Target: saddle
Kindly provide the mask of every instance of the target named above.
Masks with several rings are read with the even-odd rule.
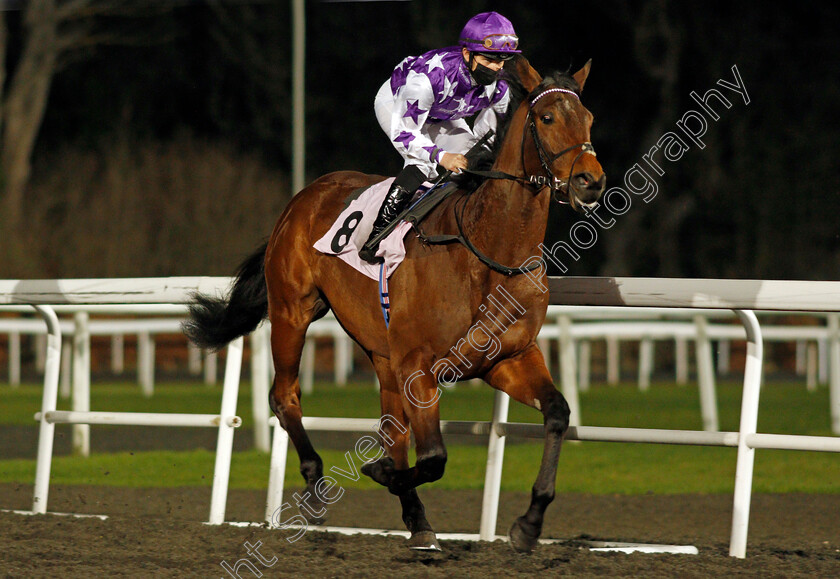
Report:
[[[459,190],[459,183],[450,179],[457,178],[450,170],[442,174],[423,195],[400,214],[379,234],[370,240],[371,243],[377,243],[384,239],[403,221],[410,223],[419,236],[429,243],[444,243],[457,240],[458,236],[426,236],[419,230],[419,223],[446,198]],[[480,139],[473,146],[465,155],[470,160],[480,156],[495,133],[491,129]],[[345,201],[345,208],[363,192],[367,188],[361,188],[351,193]],[[464,173],[477,173],[468,171]]]
[[[434,184],[419,198],[401,213],[376,237],[374,241],[379,241],[385,238],[403,221],[410,223],[415,230],[423,237],[418,227],[425,217],[431,213],[439,204],[454,193],[459,190],[459,185],[451,180],[445,182]],[[344,205],[345,209],[369,187],[361,187],[350,194],[345,200]]]

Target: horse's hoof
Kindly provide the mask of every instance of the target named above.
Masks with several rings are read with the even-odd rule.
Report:
[[[363,464],[360,470],[361,473],[383,486],[388,487],[391,482],[393,470],[393,461],[389,458],[385,458],[377,461]]]
[[[304,510],[303,512],[304,516],[309,524],[317,525],[319,526],[324,524],[327,520],[326,516],[317,516],[307,512]]]
[[[328,513],[326,508],[326,504],[322,502],[313,496],[310,496],[308,501],[304,503],[308,508],[299,505],[299,510],[309,524],[318,525],[322,525],[326,522]],[[314,490],[306,494],[315,495]]]
[[[520,517],[512,525],[508,533],[510,543],[514,550],[520,553],[531,553],[538,542],[538,536],[533,536],[527,532],[521,521],[522,517]]]
[[[442,550],[437,540],[435,533],[431,531],[415,532],[407,541],[408,547],[413,550],[420,551],[440,551]]]

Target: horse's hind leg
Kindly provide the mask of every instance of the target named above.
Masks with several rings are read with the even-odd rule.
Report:
[[[326,306],[316,300],[313,305],[310,299],[310,307],[306,307],[306,301],[289,301],[278,304],[272,302],[270,310],[272,354],[275,368],[275,378],[269,397],[269,404],[294,445],[300,460],[300,471],[308,487],[301,497],[295,497],[301,512],[310,523],[319,524],[325,521],[326,507],[314,489],[323,476],[323,461],[314,449],[302,424],[302,411],[300,399],[299,367],[307,326],[325,310]]]
[[[545,510],[554,498],[556,476],[559,456],[563,440],[569,424],[569,407],[564,397],[555,387],[542,356],[535,344],[517,356],[501,361],[485,376],[485,380],[493,387],[506,393],[516,400],[541,411],[544,416],[545,434],[543,455],[538,476],[533,486],[530,505],[526,513],[514,522],[509,532],[511,544],[518,552],[531,552],[536,545],[542,530]]]
[[[387,455],[374,462],[366,463],[361,469],[363,473],[389,488],[395,470],[405,471],[409,468],[408,459],[410,440],[409,428],[396,378],[391,370],[389,360],[374,355],[373,362],[380,381],[380,399],[381,405],[380,438]],[[434,531],[426,519],[424,507],[415,488],[398,493],[402,509],[402,520],[411,534],[407,544],[410,548],[418,550],[440,550]]]

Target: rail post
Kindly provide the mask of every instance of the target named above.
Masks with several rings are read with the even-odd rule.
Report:
[[[576,351],[575,342],[571,332],[571,318],[566,315],[558,316],[559,335],[559,349],[561,384],[561,390],[570,407],[570,425],[580,425],[581,417],[578,390],[576,381],[577,377],[576,364]]]
[[[641,340],[639,347],[638,385],[640,391],[645,391],[649,390],[651,382],[651,375],[653,370],[654,360],[654,343],[651,337],[645,335]]]
[[[836,435],[840,434],[840,314],[833,313],[828,316],[828,321],[830,334],[829,341],[829,371],[830,393],[830,401],[832,425],[832,432]]]
[[[688,383],[689,372],[688,353],[688,346],[686,338],[675,338],[675,379],[678,385],[682,386]]]
[[[88,412],[90,408],[90,343],[89,316],[87,312],[77,312],[74,317],[75,329],[73,338],[72,391],[72,410],[79,412]],[[90,426],[86,424],[74,424],[72,430],[72,444],[74,453],[85,457],[89,456],[90,448]]]
[[[219,525],[224,522],[225,511],[229,480],[234,431],[235,427],[231,422],[236,416],[237,398],[241,369],[244,338],[240,337],[232,341],[228,346],[219,424],[209,519],[209,524]]]
[[[251,335],[251,369],[252,391],[252,411],[254,423],[254,440],[256,449],[263,452],[270,452],[270,439],[268,396],[270,384],[269,355],[270,346],[269,327],[266,323],[256,329]]]
[[[747,445],[747,437],[756,433],[757,428],[758,408],[761,385],[763,357],[763,343],[760,327],[754,311],[734,310],[743,323],[747,333],[747,355],[745,369],[736,468],[730,548],[730,556],[745,558],[746,549],[752,486],[755,449]]]
[[[286,431],[278,422],[274,429],[272,440],[272,446],[267,497],[266,503],[265,520],[269,527],[277,526],[273,516],[281,506],[284,487],[284,481],[289,439]]]
[[[21,341],[19,332],[10,332],[8,338],[9,379],[9,383],[12,388],[16,388],[20,385],[21,375]]]
[[[620,341],[615,337],[608,337],[606,339],[607,365],[607,382],[611,385],[618,385],[620,380]]]
[[[44,387],[42,398],[38,448],[33,499],[33,512],[37,514],[45,514],[47,506],[55,426],[46,419],[47,413],[56,409],[58,393],[58,384],[61,359],[61,331],[58,319],[53,309],[47,306],[36,306],[35,309],[43,318],[47,326],[47,338],[45,364]]]
[[[493,417],[491,425],[488,442],[488,451],[480,526],[480,539],[485,540],[494,540],[495,538],[505,444],[505,435],[499,432],[496,425],[507,421],[510,397],[502,391],[495,391]]]
[[[699,387],[699,392],[704,431],[719,431],[715,386],[715,381],[712,357],[711,345],[708,335],[707,327],[708,321],[704,315],[695,315],[694,320],[697,329],[696,342],[696,359]]]

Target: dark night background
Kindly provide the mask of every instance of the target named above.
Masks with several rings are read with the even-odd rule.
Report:
[[[840,187],[838,106],[840,102],[840,5],[827,2],[683,2],[660,0],[569,2],[417,2],[307,2],[307,181],[339,168],[393,175],[402,163],[375,121],[372,105],[376,91],[402,57],[454,43],[463,24],[473,13],[495,9],[513,20],[526,56],[538,71],[577,69],[591,57],[594,63],[582,99],[596,117],[592,138],[610,185],[621,185],[624,173],[689,109],[699,109],[688,94],[718,88],[734,103],[731,109],[717,108],[721,120],[710,122],[704,151],[695,146],[679,161],[664,164],[657,197],[646,205],[637,197],[631,210],[570,268],[569,274],[789,279],[840,279]],[[56,73],[34,154],[26,211],[30,221],[27,258],[6,263],[2,277],[71,277],[230,274],[238,259],[266,236],[290,195],[288,174],[291,163],[291,2],[193,2],[153,2],[145,14],[103,17],[96,25],[119,38],[79,52]],[[7,11],[9,72],[13,72],[23,32],[20,11]],[[552,208],[547,241],[563,239],[578,216],[565,207]],[[732,66],[736,64],[752,102],[716,85],[718,79],[733,81]]]

